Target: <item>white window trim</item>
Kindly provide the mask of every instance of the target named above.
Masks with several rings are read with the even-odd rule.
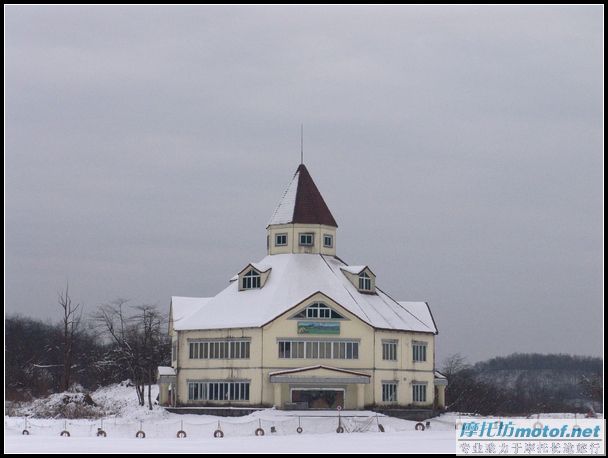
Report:
[[[415,403],[427,403],[428,395],[427,390],[428,392],[428,383],[424,382],[412,382],[412,401]],[[419,400],[415,399],[416,397],[416,388],[418,388],[419,387],[424,387],[424,400]]]
[[[388,404],[394,404],[398,403],[398,381],[392,380],[384,380],[382,381],[381,382],[381,392],[382,402]],[[385,391],[385,386],[394,386],[394,390],[393,395],[394,395],[394,399],[390,399],[386,400],[384,399]]]
[[[396,362],[398,359],[398,340],[390,340],[382,340],[382,361],[391,361]],[[387,347],[387,354],[385,355],[385,344]],[[385,358],[385,356],[390,356],[394,356],[394,358]]]
[[[412,344],[412,361],[415,362],[426,362],[428,361],[427,354],[428,343],[427,342],[419,341],[413,341]],[[416,347],[424,348],[423,352],[424,356],[424,359],[418,359],[415,357],[420,356],[420,354],[421,350],[417,350]]]
[[[302,339],[278,339],[277,344],[277,351],[278,359],[305,359],[314,360],[325,359],[348,360],[358,360],[360,352],[360,342],[355,340],[322,340],[310,339],[306,340]],[[302,343],[302,357],[298,356],[294,356],[294,344]],[[285,356],[285,344],[289,342],[289,356]],[[321,344],[324,344],[323,349],[324,357],[319,356],[321,352]],[[317,356],[306,357],[308,353],[315,355],[315,347]],[[327,344],[329,344],[329,358],[327,355]],[[281,345],[283,345],[283,356],[281,356]],[[344,357],[340,357],[343,349]],[[350,352],[351,357],[347,357]],[[343,348],[340,346],[344,344]]]
[[[323,246],[326,248],[333,248],[333,235],[329,234],[324,234],[323,237]],[[328,238],[330,239],[330,243],[328,244],[326,244],[326,238]]]
[[[288,244],[288,233],[276,233],[275,236],[275,246],[287,246]],[[285,243],[278,243],[278,237],[280,236],[284,236],[285,238]]]
[[[261,273],[254,269],[250,269],[246,274],[242,275],[241,282],[241,286],[242,290],[257,289],[261,288]],[[257,284],[257,286],[253,285]]]
[[[251,380],[187,380],[188,394],[188,401],[215,402],[250,402],[251,396]],[[244,398],[245,392],[244,387],[240,386],[245,384],[249,385],[247,391],[247,399],[233,399],[228,396],[228,399],[209,399],[209,395],[210,391],[209,386],[211,384],[235,384],[233,392],[238,393],[237,397],[241,397],[241,389]],[[203,399],[200,397],[195,399],[191,396],[194,390],[190,388],[192,384],[205,385],[205,395]],[[228,386],[228,395],[230,395],[230,386]]]
[[[299,246],[314,246],[314,233],[308,232],[304,232],[306,233],[299,233],[299,238],[298,236],[299,242]],[[302,243],[302,236],[310,236],[311,242],[312,243]]]
[[[361,272],[358,276],[358,287],[359,291],[370,292],[373,290],[372,281],[372,279],[370,275],[369,275],[364,271],[365,272]],[[370,285],[367,288],[366,285]]]

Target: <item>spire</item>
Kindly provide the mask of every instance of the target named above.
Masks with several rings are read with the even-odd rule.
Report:
[[[269,225],[298,223],[307,224],[319,224],[336,227],[338,226],[325,202],[308,171],[304,164],[300,164],[296,171],[292,180],[283,195],[271,218]]]

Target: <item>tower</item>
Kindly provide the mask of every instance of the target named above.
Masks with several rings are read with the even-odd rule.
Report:
[[[336,236],[337,224],[313,180],[304,164],[300,164],[279,203],[275,209],[267,227],[267,246],[269,255],[290,253],[297,254],[315,254],[336,255]]]

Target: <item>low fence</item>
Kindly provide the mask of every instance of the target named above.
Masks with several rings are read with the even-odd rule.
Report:
[[[250,436],[337,433],[370,432],[379,432],[405,430],[404,425],[398,425],[402,428],[395,428],[387,417],[379,416],[343,416],[295,416],[271,418],[242,418],[236,417],[196,421],[186,420],[161,420],[157,419],[130,421],[118,418],[109,418],[94,420],[53,420],[21,418],[5,418],[5,433],[41,436],[93,437],[174,438],[194,438]],[[413,424],[407,429],[414,430]]]

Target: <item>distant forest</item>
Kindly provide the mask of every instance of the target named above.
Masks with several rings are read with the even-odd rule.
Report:
[[[602,410],[603,362],[602,358],[559,354],[516,353],[509,356],[494,358],[471,365],[460,355],[453,355],[446,360],[442,372],[450,379],[446,395],[447,410],[487,415],[532,415],[543,412],[572,412],[587,413],[591,410],[597,412]]]

